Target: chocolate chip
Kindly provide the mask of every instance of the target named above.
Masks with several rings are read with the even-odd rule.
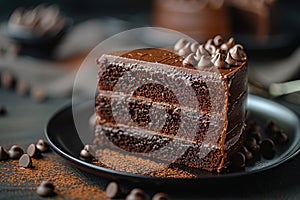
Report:
[[[233,155],[230,161],[229,166],[230,170],[233,171],[238,171],[244,169],[245,165],[246,159],[244,154],[240,152],[238,152],[234,154]]]
[[[253,166],[255,163],[255,159],[252,153],[244,146],[241,148],[241,152],[244,154],[246,161],[246,166]]]
[[[169,198],[169,196],[167,194],[163,193],[156,193],[152,198],[152,200],[168,200]]]
[[[35,144],[30,144],[27,149],[27,153],[30,157],[35,158],[40,158],[41,156],[41,151],[37,148]]]
[[[251,150],[251,153],[255,154],[259,153],[260,149],[260,147],[257,143],[256,139],[254,137],[250,137],[245,140],[245,145],[250,152]]]
[[[24,154],[20,157],[19,161],[19,165],[20,167],[29,168],[32,166],[32,161],[29,155],[28,154]]]
[[[214,45],[219,46],[223,43],[223,38],[219,35],[215,36],[213,39]]]
[[[145,198],[143,198],[140,196],[133,194],[128,194],[130,195],[126,196],[125,200],[145,200]]]
[[[42,183],[38,186],[36,191],[39,196],[46,197],[54,196],[56,194],[54,190],[55,189],[54,185],[50,182],[46,181],[42,181]]]
[[[261,128],[258,121],[253,121],[249,123],[247,127],[247,131],[250,132],[254,132],[259,131],[260,133],[261,129]]]
[[[7,113],[7,111],[5,107],[4,106],[0,106],[0,116],[5,116]]]
[[[276,138],[276,139],[275,143],[282,144],[287,143],[289,139],[288,135],[282,131],[281,131],[277,133]]]
[[[278,132],[279,130],[280,132],[280,128],[272,121],[271,121],[269,122],[268,122],[265,128],[266,135],[267,134],[269,135],[267,136],[272,136]]]
[[[12,159],[19,159],[24,153],[23,149],[18,145],[14,145],[9,149],[8,154],[9,152],[9,157]]]
[[[258,122],[257,121],[254,121],[250,122],[247,126],[247,138],[251,137],[254,138],[255,138],[257,144],[260,144],[262,135],[261,134],[261,128]]]
[[[174,50],[177,51],[178,51],[185,46],[188,42],[186,39],[182,38],[179,40],[178,41],[174,46]]]
[[[120,196],[121,192],[119,186],[116,182],[111,182],[107,185],[106,190],[106,196],[110,198],[116,198]]]
[[[90,145],[85,145],[84,147],[80,152],[80,158],[85,161],[90,162],[91,162],[94,157],[92,154],[93,153],[92,149]]]
[[[142,199],[146,199],[146,195],[147,196],[145,192],[141,189],[140,188],[136,188],[134,189],[129,193],[132,195],[138,196],[142,198]]]
[[[7,71],[5,71],[1,73],[1,82],[3,87],[7,89],[13,87],[14,87],[14,86],[16,82],[16,80],[12,73]]]
[[[264,158],[268,159],[272,159],[275,155],[275,145],[273,141],[269,138],[268,138],[264,140],[263,140],[260,146],[261,148],[261,153]]]
[[[17,94],[21,95],[22,96],[27,94],[29,90],[29,86],[26,82],[22,81],[18,81],[16,86],[16,90]]]
[[[5,160],[7,160],[9,157],[9,155],[7,151],[4,147],[0,146],[0,161]]]
[[[256,143],[259,144],[261,141],[261,136],[262,138],[261,133],[260,131],[251,131],[253,132],[249,132],[248,134],[251,138],[252,137],[256,139]]]
[[[34,100],[38,102],[42,102],[46,100],[47,98],[47,96],[45,90],[41,88],[37,87],[36,88],[32,88],[31,91],[31,96]]]
[[[39,139],[36,145],[37,148],[43,153],[50,151],[50,148],[48,143],[42,139]]]

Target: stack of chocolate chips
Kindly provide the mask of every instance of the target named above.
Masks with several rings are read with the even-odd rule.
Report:
[[[276,153],[276,145],[280,145],[284,144],[288,142],[288,135],[276,124],[272,121],[268,122],[265,127],[264,133],[264,137],[262,140],[262,131],[261,127],[257,121],[249,122],[246,132],[246,138],[243,146],[238,153],[234,154],[229,164],[229,171],[238,171],[242,170],[247,166],[254,166],[255,162],[260,160],[261,156],[266,159],[273,159]]]

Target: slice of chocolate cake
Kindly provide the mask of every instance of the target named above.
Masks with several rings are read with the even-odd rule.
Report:
[[[243,141],[243,134],[245,129],[247,86],[247,58],[242,46],[235,43],[233,37],[225,42],[219,35],[203,44],[193,43],[183,39],[178,41],[174,47],[169,49],[142,49],[124,52],[115,52],[103,55],[98,60],[99,69],[98,78],[98,92],[95,106],[97,117],[97,123],[94,143],[97,149],[109,148],[164,162],[172,162],[211,171],[221,172],[225,167],[232,154],[237,151]]]

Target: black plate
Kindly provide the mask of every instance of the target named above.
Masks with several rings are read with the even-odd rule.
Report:
[[[258,119],[261,123],[265,123],[268,120],[272,120],[279,124],[286,132],[289,136],[289,143],[278,149],[275,158],[271,160],[261,160],[253,167],[247,167],[245,171],[240,172],[221,174],[203,172],[199,178],[188,179],[176,178],[160,178],[134,174],[117,171],[103,167],[98,166],[81,160],[78,155],[83,146],[82,142],[77,133],[74,123],[71,106],[67,106],[55,114],[50,120],[46,128],[46,137],[54,151],[73,164],[77,167],[83,170],[105,178],[113,179],[134,183],[144,182],[142,184],[163,185],[166,187],[172,187],[179,184],[184,184],[189,187],[201,184],[207,184],[208,182],[227,179],[229,178],[242,177],[253,174],[258,174],[281,164],[294,157],[299,152],[300,146],[300,127],[298,118],[294,113],[285,107],[279,104],[266,99],[251,95],[248,96],[248,111],[250,111],[250,118]],[[91,101],[80,104],[74,108],[75,110],[81,113],[80,118],[86,127],[86,131],[89,131],[89,117],[93,114],[90,108],[94,102]]]

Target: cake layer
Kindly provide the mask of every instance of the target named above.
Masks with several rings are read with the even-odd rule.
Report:
[[[129,127],[116,126],[107,124],[96,126],[96,136],[93,143],[97,145],[97,149],[104,149],[108,148],[118,150],[122,149],[124,154],[128,154],[128,152],[137,153],[141,157],[150,158],[164,162],[174,162],[197,168],[205,169],[211,171],[216,171],[222,167],[221,162],[227,162],[227,158],[222,155],[223,148],[221,144],[211,143],[207,143],[199,145],[195,143],[177,138],[172,138],[162,137],[153,132],[143,131]],[[243,136],[245,125],[243,123],[231,130],[233,132],[240,132],[239,136],[235,142],[228,142],[226,145],[226,154],[231,157],[231,152],[241,145],[238,143]],[[213,164],[209,162],[213,160]]]
[[[102,119],[98,121],[99,126],[105,124],[103,123],[122,124],[134,127],[138,127],[156,132],[162,135],[176,135],[179,131],[179,126],[184,126],[181,130],[182,136],[180,137],[190,140],[198,139],[207,134],[213,134],[222,131],[224,128],[223,121],[219,119],[222,118],[219,113],[212,112],[208,113],[202,113],[196,110],[190,109],[187,107],[181,107],[177,105],[172,105],[160,102],[154,102],[150,99],[141,98],[125,97],[118,95],[113,97],[113,94],[108,94],[100,93],[97,98],[96,114]],[[244,118],[240,115],[245,116],[246,97],[246,93],[243,93],[233,105],[232,110],[227,114],[228,121],[227,132],[244,121]],[[235,133],[227,134],[226,140],[231,139]],[[190,131],[195,129],[195,127],[188,127],[196,125],[200,127],[196,131],[196,133]],[[193,121],[198,123],[189,123]],[[128,110],[130,114],[128,116]],[[114,113],[112,110],[113,107]]]

